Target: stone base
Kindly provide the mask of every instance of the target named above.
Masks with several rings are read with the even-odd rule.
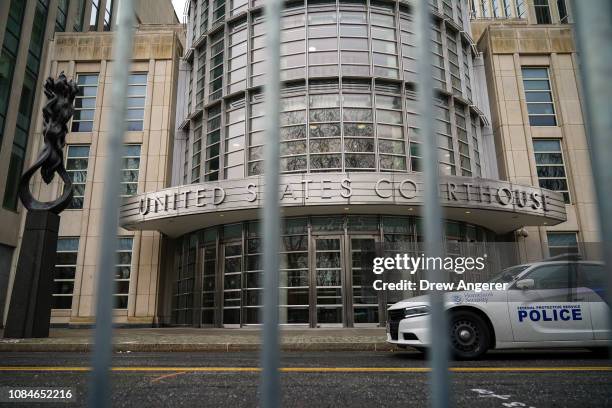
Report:
[[[55,273],[56,256],[60,216],[49,211],[29,211],[26,218],[26,222],[10,302],[4,335],[5,338],[40,338],[49,336],[53,280]]]

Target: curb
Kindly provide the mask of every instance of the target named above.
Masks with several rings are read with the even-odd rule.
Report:
[[[213,343],[199,344],[177,343],[125,343],[113,344],[113,351],[117,353],[132,352],[251,352],[260,350],[260,343]],[[281,344],[281,351],[288,352],[293,352],[297,351],[306,352],[337,351],[381,351],[392,351],[397,350],[394,346],[385,342],[372,342],[368,343],[289,343]],[[66,343],[62,344],[50,343],[0,343],[0,352],[91,352],[94,344],[88,343]]]

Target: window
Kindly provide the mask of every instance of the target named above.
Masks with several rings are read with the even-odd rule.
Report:
[[[304,14],[294,15],[286,15],[281,17],[281,57],[279,61],[281,70],[281,80],[302,79],[305,77],[306,54],[305,30],[306,30]],[[312,38],[318,38],[325,34],[324,26],[310,28]],[[258,50],[258,55],[262,52]]]
[[[526,278],[534,280],[534,289],[546,290],[547,289],[568,289],[575,286],[576,282],[574,271],[574,268],[571,268],[569,263],[555,263],[550,265],[541,266],[528,273]]]
[[[557,126],[553,97],[549,77],[549,72],[548,67],[523,67],[522,72],[525,95],[530,124],[532,126]]]
[[[479,117],[474,115],[475,116],[471,116],[471,131],[472,141],[473,155],[475,167],[475,177],[481,177],[482,173],[479,149],[478,134],[480,126],[479,127],[480,121]]]
[[[451,127],[451,118],[449,108],[449,100],[445,97],[443,98],[436,98],[436,105],[434,108],[434,120],[436,131],[438,135],[438,141],[439,167],[441,174],[448,175],[456,175],[456,171],[454,154],[454,150]]]
[[[12,82],[20,40],[21,29],[25,8],[25,2],[18,0],[12,0],[10,4],[4,36],[4,40],[0,57],[0,67],[3,67],[0,71],[0,145],[1,147],[7,111],[10,101],[10,97]]]
[[[557,5],[560,19],[560,23],[565,24],[569,23],[569,19],[568,12],[565,0],[557,0]]]
[[[490,17],[489,4],[489,0],[481,0],[481,17],[485,18],[489,18]]]
[[[139,169],[140,163],[141,145],[126,145],[125,147],[121,172],[121,186],[120,193],[122,197],[130,196],[136,194],[138,187]]]
[[[210,71],[209,86],[209,97],[210,103],[222,97],[223,74],[224,66],[223,67],[224,55],[224,33],[222,29],[211,37],[210,56],[210,62],[209,67]]]
[[[200,35],[202,35],[207,32],[208,26],[208,21],[209,1],[207,0],[202,0],[200,3]],[[196,31],[195,26],[193,30],[194,35]],[[195,5],[195,2],[191,3]]]
[[[90,146],[88,145],[69,145],[67,151],[66,170],[73,184],[73,198],[68,208],[71,209],[81,209],[83,208],[88,166],[88,161]]]
[[[251,86],[263,85],[264,81],[265,65],[266,52],[265,47],[265,39],[264,22],[263,18],[261,16],[255,17],[252,25],[251,42],[252,40],[251,49]],[[283,64],[283,58],[281,55],[281,64]],[[286,17],[283,17],[283,24]]]
[[[214,0],[213,5],[213,26],[218,23],[222,21],[224,16],[225,16],[225,0]]]
[[[207,122],[207,129],[205,158],[204,181],[214,181],[219,179],[219,166],[220,162],[219,158],[220,152],[221,126],[221,105],[217,103],[217,105],[207,110],[208,117]]]
[[[330,10],[323,12],[310,12],[308,15],[308,62],[310,67],[309,72],[309,76],[313,77],[330,76],[338,76],[338,41],[336,30],[337,14],[335,10]],[[343,49],[362,50],[367,46],[367,39],[352,39],[343,39]],[[296,52],[303,48],[304,42],[301,40],[285,44]],[[350,15],[348,19],[353,18]]]
[[[392,15],[373,13],[371,15],[371,30],[374,72],[374,76],[394,78],[398,78],[399,72],[398,68],[396,35],[395,31],[395,20]],[[452,19],[452,7],[450,11]]]
[[[381,171],[404,171],[407,169],[406,156],[406,146],[403,129],[402,99],[400,93],[400,87],[389,84],[384,89],[382,85],[377,84],[376,103],[376,132],[378,145],[379,159],[379,167]],[[387,92],[383,95],[379,92]]]
[[[493,16],[495,18],[501,18],[503,17],[499,1],[501,0],[492,0],[491,3],[492,4]]]
[[[444,66],[445,66],[445,62],[442,39],[442,33],[439,27],[439,23],[434,23],[432,26],[432,50],[433,54],[432,69],[432,75],[436,83],[434,85],[442,89],[446,89],[446,78]]]
[[[247,70],[247,45],[248,29],[246,20],[242,20],[230,28],[228,57],[227,92],[231,93],[242,90],[246,88]]]
[[[147,81],[147,73],[134,73],[129,75],[128,80],[128,90],[127,113],[127,131],[143,131],[144,112],[146,95]]]
[[[466,42],[462,44],[463,60],[464,81],[465,85],[465,91],[466,89],[465,95],[466,99],[472,101],[472,90],[470,72],[470,60],[472,55],[470,43]]]
[[[243,95],[235,100],[229,101],[227,105],[224,156],[224,169],[225,179],[236,179],[244,177],[244,154],[246,126],[245,119],[245,101]]]
[[[52,308],[57,309],[71,309],[72,305],[72,299],[78,254],[79,238],[68,238],[58,237],[57,247],[53,288],[52,297]]]
[[[112,18],[112,0],[107,0],[106,3],[105,7],[104,20],[104,31],[109,31],[111,30]]]
[[[204,42],[201,47],[198,48],[197,66],[196,81],[196,110],[202,109],[204,101],[205,76],[206,62],[206,43]],[[192,93],[193,83],[193,73],[190,76],[190,87],[189,92]],[[191,103],[191,95],[189,101]]]
[[[118,309],[127,309],[128,303],[129,287],[131,272],[132,257],[133,237],[119,237],[118,241],[117,260],[117,267],[115,276],[116,290],[114,297],[115,302],[114,307]]]
[[[55,32],[64,32],[66,29],[67,17],[69,2],[69,0],[58,0],[58,6],[55,25]]]
[[[97,23],[99,12],[99,0],[92,0],[91,3],[90,25],[90,31],[96,31],[97,27]]]
[[[193,141],[192,148],[192,158],[191,181],[192,183],[196,183],[200,182],[201,159],[202,141],[202,119],[200,116],[194,123]]]
[[[307,167],[307,160],[306,156],[307,146],[306,138],[307,134],[306,129],[306,97],[303,95],[286,97],[281,99],[281,125],[280,160],[281,172],[305,171]],[[324,117],[323,109],[318,112]],[[324,121],[324,118],[319,119]]]
[[[83,31],[84,20],[85,8],[85,1],[87,0],[76,0],[77,2],[75,17],[73,26],[74,30],[74,31],[81,32]]]
[[[512,17],[511,4],[510,0],[503,0],[503,4],[505,16],[508,18],[510,18]]]
[[[519,18],[523,19],[527,17],[527,7],[525,1],[526,0],[516,0],[516,14],[517,18]]]
[[[78,74],[77,79],[78,92],[75,98],[75,110],[72,119],[71,132],[91,132],[93,129],[94,116],[96,104],[96,98],[98,86],[98,73],[94,74]]]
[[[585,287],[590,289],[603,299],[607,299],[607,274],[604,265],[592,263],[580,263],[578,271],[578,287],[584,288]]]
[[[239,14],[242,12],[246,11],[248,8],[248,0],[232,0],[231,3],[231,16],[234,16]]]
[[[457,33],[451,29],[447,29],[446,33],[447,41],[448,54],[449,68],[450,73],[452,90],[454,95],[460,97],[462,96],[462,92],[461,75],[460,70],[457,39]]]
[[[560,255],[565,254],[572,254],[579,253],[578,245],[577,240],[577,234],[574,232],[548,232],[547,235],[549,254],[551,257]]]
[[[568,189],[568,184],[561,145],[561,141],[557,139],[539,139],[533,141],[537,172],[540,187],[545,188],[562,193],[564,197],[565,203],[570,204],[570,195]]]
[[[264,126],[264,113],[263,94],[254,93],[250,95],[251,100],[249,106],[250,113],[249,115],[250,129],[248,145],[249,145],[248,160],[248,174],[251,175],[263,174],[263,153],[264,135],[265,131]]]
[[[537,24],[552,24],[550,9],[549,2],[548,0],[534,0],[534,7],[536,16],[536,20]]]
[[[310,168],[312,172],[330,171],[342,169],[342,154],[340,116],[340,98],[336,87],[335,93],[315,94],[309,96],[309,134]],[[344,149],[347,153],[345,161],[346,167],[360,167],[375,168],[372,123],[373,119],[370,95],[364,95],[364,100],[357,105],[361,106],[368,105],[367,109],[352,108],[356,103],[352,103],[347,99],[348,95],[344,95],[345,108],[343,112],[345,143]],[[286,123],[306,123],[306,110],[300,110],[285,113],[286,117],[292,119]],[[363,163],[356,163],[357,156],[348,152],[372,152],[367,156],[360,156],[365,159]],[[339,85],[336,84],[326,84],[322,81],[321,86],[330,90]],[[305,107],[301,103],[302,99],[298,99],[299,103],[292,105],[292,109],[299,109]],[[359,139],[352,137],[367,137],[370,139]]]
[[[455,119],[458,138],[459,155],[461,171],[461,175],[463,176],[472,177],[469,140],[468,133],[466,116],[465,114],[466,106],[455,103]]]
[[[418,56],[416,46],[415,48],[416,40],[414,30],[414,26],[411,15],[409,10],[404,8],[404,6],[400,6],[400,26],[401,30],[400,35],[403,61],[404,77],[404,81],[409,82],[416,82],[416,63]]]

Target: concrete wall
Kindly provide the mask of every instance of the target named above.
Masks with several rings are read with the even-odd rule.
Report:
[[[143,24],[177,24],[180,22],[178,17],[170,0],[135,0],[134,3],[136,13],[138,21]]]

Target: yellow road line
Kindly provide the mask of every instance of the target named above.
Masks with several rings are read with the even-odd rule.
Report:
[[[453,372],[473,373],[498,372],[612,372],[612,366],[565,366],[561,367],[452,367],[448,369]],[[365,372],[370,373],[422,373],[431,371],[426,367],[282,367],[280,372],[295,373],[326,373],[330,372],[343,373]],[[211,373],[226,372],[260,372],[261,368],[255,367],[148,367],[129,366],[127,367],[112,367],[112,371],[117,372],[207,372]],[[91,367],[51,366],[0,366],[0,372],[89,372]]]

